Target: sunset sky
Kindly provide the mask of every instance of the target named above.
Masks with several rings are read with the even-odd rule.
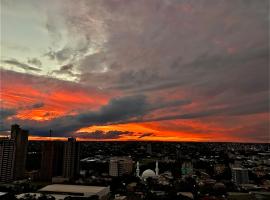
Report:
[[[48,136],[51,128],[55,138],[72,136],[85,140],[147,140],[170,141],[225,141],[248,142],[270,142],[269,85],[269,0],[104,0],[48,0],[44,1],[28,0],[1,0],[1,135],[8,134],[11,124],[16,123],[29,130],[32,139],[40,139],[40,136]]]

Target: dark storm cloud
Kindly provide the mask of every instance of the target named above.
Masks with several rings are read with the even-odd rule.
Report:
[[[91,69],[102,68],[101,62],[111,67],[110,74],[110,80],[106,80],[106,74],[95,75],[94,84],[105,80],[106,86],[125,90],[135,90],[139,92],[144,90],[159,89],[187,85],[207,87],[212,84],[216,85],[220,81],[225,81],[223,89],[227,90],[230,86],[226,80],[231,74],[238,75],[253,67],[261,56],[264,56],[265,61],[259,65],[264,67],[254,77],[262,76],[261,71],[265,71],[267,62],[267,53],[268,23],[267,19],[268,11],[268,1],[253,2],[237,1],[233,2],[225,1],[215,2],[217,1],[166,1],[151,1],[145,2],[119,1],[115,2],[101,1],[93,3],[93,7],[108,13],[104,15],[97,13],[86,3],[80,4],[78,8],[83,10],[83,15],[99,20],[106,24],[109,37],[105,47],[99,53],[88,56],[83,59],[79,68],[83,72],[91,73]],[[75,16],[72,23],[85,35],[90,28],[94,28],[93,24],[80,21],[83,17]],[[238,88],[245,87],[245,84],[254,80],[248,79],[238,84]],[[116,61],[121,67],[115,71],[113,65]],[[125,12],[118,13],[119,8]],[[240,69],[235,72],[235,67]],[[231,84],[237,84],[235,80]],[[257,88],[262,89],[260,84]],[[251,72],[247,71],[249,77]],[[261,80],[266,80],[263,76]]]
[[[84,84],[96,85],[106,89],[119,90],[125,94],[145,94],[154,98],[156,93],[162,90],[167,95],[171,94],[166,90],[172,90],[176,93],[184,93],[188,100],[192,98],[192,102],[201,104],[201,108],[194,110],[176,110],[174,115],[170,115],[168,119],[197,119],[204,117],[226,115],[242,116],[251,114],[268,112],[268,108],[265,102],[269,101],[269,64],[268,29],[269,25],[268,16],[269,2],[265,0],[261,1],[199,1],[187,1],[116,1],[112,2],[104,1],[97,1],[91,2],[91,6],[86,2],[82,2],[77,8],[82,11],[79,15],[66,16],[73,19],[69,21],[82,34],[89,35],[95,27],[95,23],[100,21],[105,25],[106,45],[97,53],[83,57],[77,68],[82,72],[80,81]],[[81,20],[86,16],[94,20],[90,22]],[[253,99],[252,105],[248,104],[251,98]],[[167,119],[161,115],[160,120]],[[108,70],[103,72],[104,65]],[[216,108],[226,108],[228,111]]]
[[[179,100],[174,100],[167,102],[157,102],[149,106],[149,108],[147,110],[148,112],[153,111],[158,109],[162,109],[167,108],[174,107],[187,105],[192,103],[192,101],[187,99],[181,99]]]
[[[78,117],[79,121],[85,123],[92,123],[96,125],[101,124],[121,122],[130,121],[133,117],[142,121],[141,117],[155,110],[176,106],[180,106],[185,105],[190,103],[191,101],[187,100],[183,100],[166,102],[158,102],[152,103],[148,102],[146,96],[140,95],[135,96],[130,96],[113,99],[107,105],[102,107],[98,112],[89,112],[84,114],[80,114]]]
[[[202,111],[186,113],[177,115],[173,115],[156,118],[151,119],[147,119],[144,121],[161,121],[165,120],[184,119],[194,119],[207,117],[220,116],[236,116],[249,115],[261,113],[268,113],[270,108],[268,100],[262,100],[262,101],[250,103],[240,104],[232,106],[227,106],[224,108],[215,109],[203,110]]]
[[[9,64],[13,66],[18,67],[22,69],[24,69],[28,71],[28,70],[31,71],[37,71],[35,72],[41,71],[41,69],[33,67],[30,66],[24,63],[17,61],[19,60],[13,59],[9,59],[7,60],[3,60],[3,62]]]
[[[135,117],[142,116],[145,112],[147,105],[145,97],[141,96],[134,97],[126,97],[119,99],[115,99],[111,100],[109,104],[105,106],[101,107],[100,111],[94,112],[88,112],[84,113],[74,116],[67,116],[56,119],[50,122],[45,122],[37,126],[30,121],[27,128],[31,130],[35,133],[41,135],[46,134],[50,127],[54,127],[54,132],[61,135],[65,135],[69,133],[77,130],[86,126],[95,125],[100,125],[109,123],[118,122],[127,119],[131,117]]]
[[[139,139],[146,137],[153,136],[155,134],[151,133],[145,133],[141,134],[138,138],[141,138]]]
[[[14,109],[9,109],[1,108],[0,111],[0,131],[4,131],[8,130],[7,125],[9,123],[8,118],[13,116],[15,115],[17,111]]]
[[[4,131],[9,130],[10,123],[14,123],[14,119],[16,122],[16,117],[15,115],[21,110],[36,109],[40,108],[44,106],[44,104],[43,102],[40,102],[33,104],[29,106],[25,106],[17,107],[13,109],[3,108],[0,109],[0,121],[1,131]],[[7,119],[10,117],[12,117],[12,119]]]
[[[97,131],[91,132],[84,132],[76,133],[76,137],[91,139],[119,139],[124,136],[128,136],[132,135],[138,138],[139,139],[141,139],[145,137],[153,136],[155,134],[151,133],[137,133],[126,131],[119,131],[115,130],[111,131],[106,131],[108,132],[98,130]]]
[[[61,66],[59,70],[53,70],[52,73],[61,74],[66,74],[73,77],[77,77],[80,76],[72,71],[74,67],[74,65],[72,64],[67,64],[62,66]]]
[[[29,108],[32,109],[37,109],[43,107],[45,104],[43,102],[39,102],[37,103],[36,103],[30,106]]]
[[[28,58],[27,62],[32,65],[39,67],[43,66],[42,65],[42,63],[39,59],[35,58]]]
[[[137,92],[151,92],[151,91],[168,89],[174,87],[181,87],[190,88],[203,95],[217,95],[224,92],[233,90],[237,92],[249,94],[269,90],[269,69],[268,65],[269,59],[269,48],[264,48],[262,49],[256,49],[246,50],[235,55],[203,55],[190,63],[176,67],[170,71],[170,77],[164,78],[159,78],[157,74],[153,74],[143,81],[142,81],[148,72],[152,74],[151,69],[143,69],[139,72],[133,73],[129,75],[125,73],[121,75],[126,78],[120,78],[121,82],[128,83],[121,86],[116,87],[123,90],[132,89]],[[152,77],[150,81],[150,77]]]
[[[60,62],[66,61],[66,60],[70,59],[73,53],[71,49],[69,48],[64,48],[58,51],[54,51],[52,50],[47,52],[45,55],[46,56],[52,60],[56,60],[55,59],[59,61]]]
[[[178,106],[187,104],[190,101],[183,100],[164,103],[159,102],[155,104],[148,102],[146,96],[142,95],[138,95],[134,96],[128,96],[111,99],[107,105],[103,106],[97,111],[92,111],[81,113],[77,115],[71,116],[66,116],[54,119],[51,121],[46,121],[41,124],[37,124],[32,121],[23,121],[27,129],[31,130],[34,133],[40,135],[47,134],[49,129],[54,128],[54,132],[61,135],[65,135],[71,133],[80,129],[87,126],[96,125],[102,125],[118,123],[124,123],[130,120],[141,120],[145,115],[154,110],[163,109],[161,108],[167,107]]]
[[[121,136],[128,135],[132,134],[132,132],[124,131],[126,132],[120,131],[110,131],[106,132],[98,130],[94,132],[88,132],[84,133],[82,132],[75,135],[78,137],[92,139],[119,139]]]
[[[16,110],[12,109],[0,109],[0,115],[2,120],[6,119],[8,117],[12,116],[16,114]]]
[[[71,60],[76,57],[76,67],[81,73],[80,79],[82,83],[104,88],[118,89],[127,94],[133,93],[150,92],[154,90],[164,90],[174,87],[183,87],[187,90],[193,89],[197,96],[212,94],[216,95],[232,90],[245,93],[261,91],[268,89],[268,28],[268,12],[269,4],[268,0],[254,1],[238,0],[234,1],[194,0],[181,1],[169,0],[165,2],[161,0],[137,1],[117,1],[95,0],[90,2],[86,1],[66,1],[60,10],[68,32],[72,36],[72,40],[59,49],[51,49],[47,54],[52,58],[60,61]],[[53,15],[48,15],[47,30],[53,33],[59,33],[57,22]],[[91,47],[94,53],[87,52]],[[73,13],[74,7],[78,11]],[[79,36],[80,40],[76,41]]]
[[[142,116],[147,113],[146,112],[149,105],[148,104],[145,96],[138,95],[140,96],[133,96],[123,97],[111,100],[108,105],[101,107],[101,109],[97,112],[91,112],[84,114],[79,115],[78,117],[79,121],[84,122],[90,122],[94,124],[99,124],[110,122],[115,122],[131,118],[132,117]]]
[[[60,71],[65,71],[72,70],[74,66],[72,64],[69,64],[61,66]]]
[[[2,82],[3,80],[3,87],[5,83],[5,85],[8,86],[8,83],[16,82],[21,84],[24,85],[24,84],[29,85],[35,89],[39,90],[37,91],[42,91],[43,94],[48,94],[54,91],[58,91],[60,90],[67,91],[65,90],[72,91],[80,91],[86,93],[92,93],[94,92],[95,94],[101,90],[92,87],[79,84],[70,81],[66,81],[53,78],[46,76],[37,76],[30,74],[25,73],[21,73],[10,70],[0,69],[1,79]],[[34,101],[39,101],[38,99]],[[44,99],[44,101],[46,100],[48,99]]]

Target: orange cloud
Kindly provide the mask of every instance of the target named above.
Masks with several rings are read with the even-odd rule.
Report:
[[[121,135],[117,140],[146,140],[169,141],[206,141],[210,139],[208,134],[194,133],[191,131],[181,130],[181,128],[177,129],[173,126],[171,122],[170,123],[166,121],[167,122],[155,122],[139,123],[119,124],[115,125],[99,126],[94,126],[83,128],[77,131],[74,136],[79,133],[83,133],[85,132],[89,133],[97,131],[102,131],[106,132],[111,131],[120,131],[124,132],[127,131],[132,133],[130,134]],[[202,124],[195,125],[191,122],[187,122],[191,124],[191,128],[204,128]],[[142,136],[146,133],[152,133],[148,135]],[[168,126],[164,126],[161,124],[168,124]],[[177,123],[174,120],[173,123]]]
[[[107,103],[109,98],[109,94],[104,94],[100,91],[93,89],[85,89],[80,85],[58,80],[52,80],[41,77],[34,77],[37,79],[41,79],[35,85],[31,77],[23,78],[15,74],[3,72],[1,83],[2,87],[0,92],[2,107],[16,109],[17,113],[16,117],[25,120],[27,119],[41,121],[48,120],[68,114],[76,114],[77,111],[81,110],[90,109],[94,110]],[[44,105],[38,109],[31,106],[41,101]],[[15,79],[17,81],[11,81]]]
[[[158,119],[159,116],[175,115],[175,113],[185,113],[200,112],[201,108],[209,108],[208,102],[212,99],[208,96],[207,98],[201,97],[191,99],[192,103],[178,106],[166,107],[146,113],[143,117],[142,122],[116,124],[97,126],[84,127],[73,133],[73,136],[78,137],[79,140],[119,140],[121,141],[134,140],[178,141],[237,141],[242,142],[267,141],[265,133],[269,132],[269,113],[258,113],[245,115],[211,116],[193,119],[174,119],[161,121],[143,122],[143,119]],[[26,75],[5,72],[2,76],[1,82],[2,86],[1,91],[1,104],[4,109],[16,109],[16,116],[8,116],[8,120],[13,124],[13,118],[18,118],[22,120],[32,120],[42,122],[50,120],[68,115],[76,115],[86,111],[98,110],[102,106],[107,105],[110,100],[116,94],[107,93],[91,88],[85,88],[81,85],[64,81],[54,80],[42,77],[33,77]],[[185,92],[176,93],[172,91],[171,97],[162,91],[157,91],[149,98],[152,102],[156,102],[158,97],[162,96],[162,100],[169,102],[173,100],[182,99],[186,96]],[[104,133],[112,131],[119,131],[120,133],[113,138],[91,138],[91,133],[97,131],[103,131]],[[65,140],[65,137],[53,138],[30,136],[30,140],[58,139]],[[220,103],[211,105],[211,108],[219,108],[223,109],[224,105]],[[258,134],[253,133],[259,133],[261,138],[258,138]],[[86,134],[85,138],[83,134]]]

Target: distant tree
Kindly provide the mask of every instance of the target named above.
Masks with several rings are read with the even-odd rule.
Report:
[[[219,181],[220,180],[231,180],[232,176],[231,170],[230,167],[226,167],[224,171],[224,172],[221,173],[216,175],[217,176],[214,176],[215,179]]]
[[[140,182],[140,179],[138,177],[131,175],[125,174],[125,176],[124,174],[122,178],[123,180],[126,184],[128,184],[133,182],[137,182],[136,183]]]
[[[54,200],[56,199],[52,196],[43,194],[37,199],[40,200]]]
[[[1,200],[17,200],[17,199],[13,193],[8,193],[8,194],[2,197],[1,196]]]
[[[155,182],[153,178],[149,177],[146,179],[146,181],[148,190],[152,189],[153,188],[155,183],[153,182]]]
[[[80,197],[82,198],[78,197],[74,197],[70,196],[65,198],[65,200],[99,200],[99,196],[98,195],[94,195],[90,197],[85,198],[87,197]]]
[[[55,199],[54,197],[49,195],[43,194],[40,196],[35,195],[37,194],[25,194],[22,199],[25,200],[55,200]]]
[[[200,194],[206,195],[204,194],[210,194],[213,190],[211,185],[210,184],[206,184],[201,186],[200,186],[199,190]]]
[[[24,200],[36,200],[37,199],[35,194],[30,195],[32,194],[26,194],[21,198]]]
[[[99,200],[99,196],[98,195],[94,195],[90,197],[89,196],[89,200]]]
[[[120,177],[114,177],[111,182],[110,187],[110,189],[113,194],[120,193],[125,189],[123,183],[123,179]]]

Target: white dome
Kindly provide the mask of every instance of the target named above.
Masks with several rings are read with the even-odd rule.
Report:
[[[141,177],[144,179],[146,179],[150,177],[151,177],[151,178],[156,176],[155,172],[153,170],[149,169],[148,169],[143,172]]]

